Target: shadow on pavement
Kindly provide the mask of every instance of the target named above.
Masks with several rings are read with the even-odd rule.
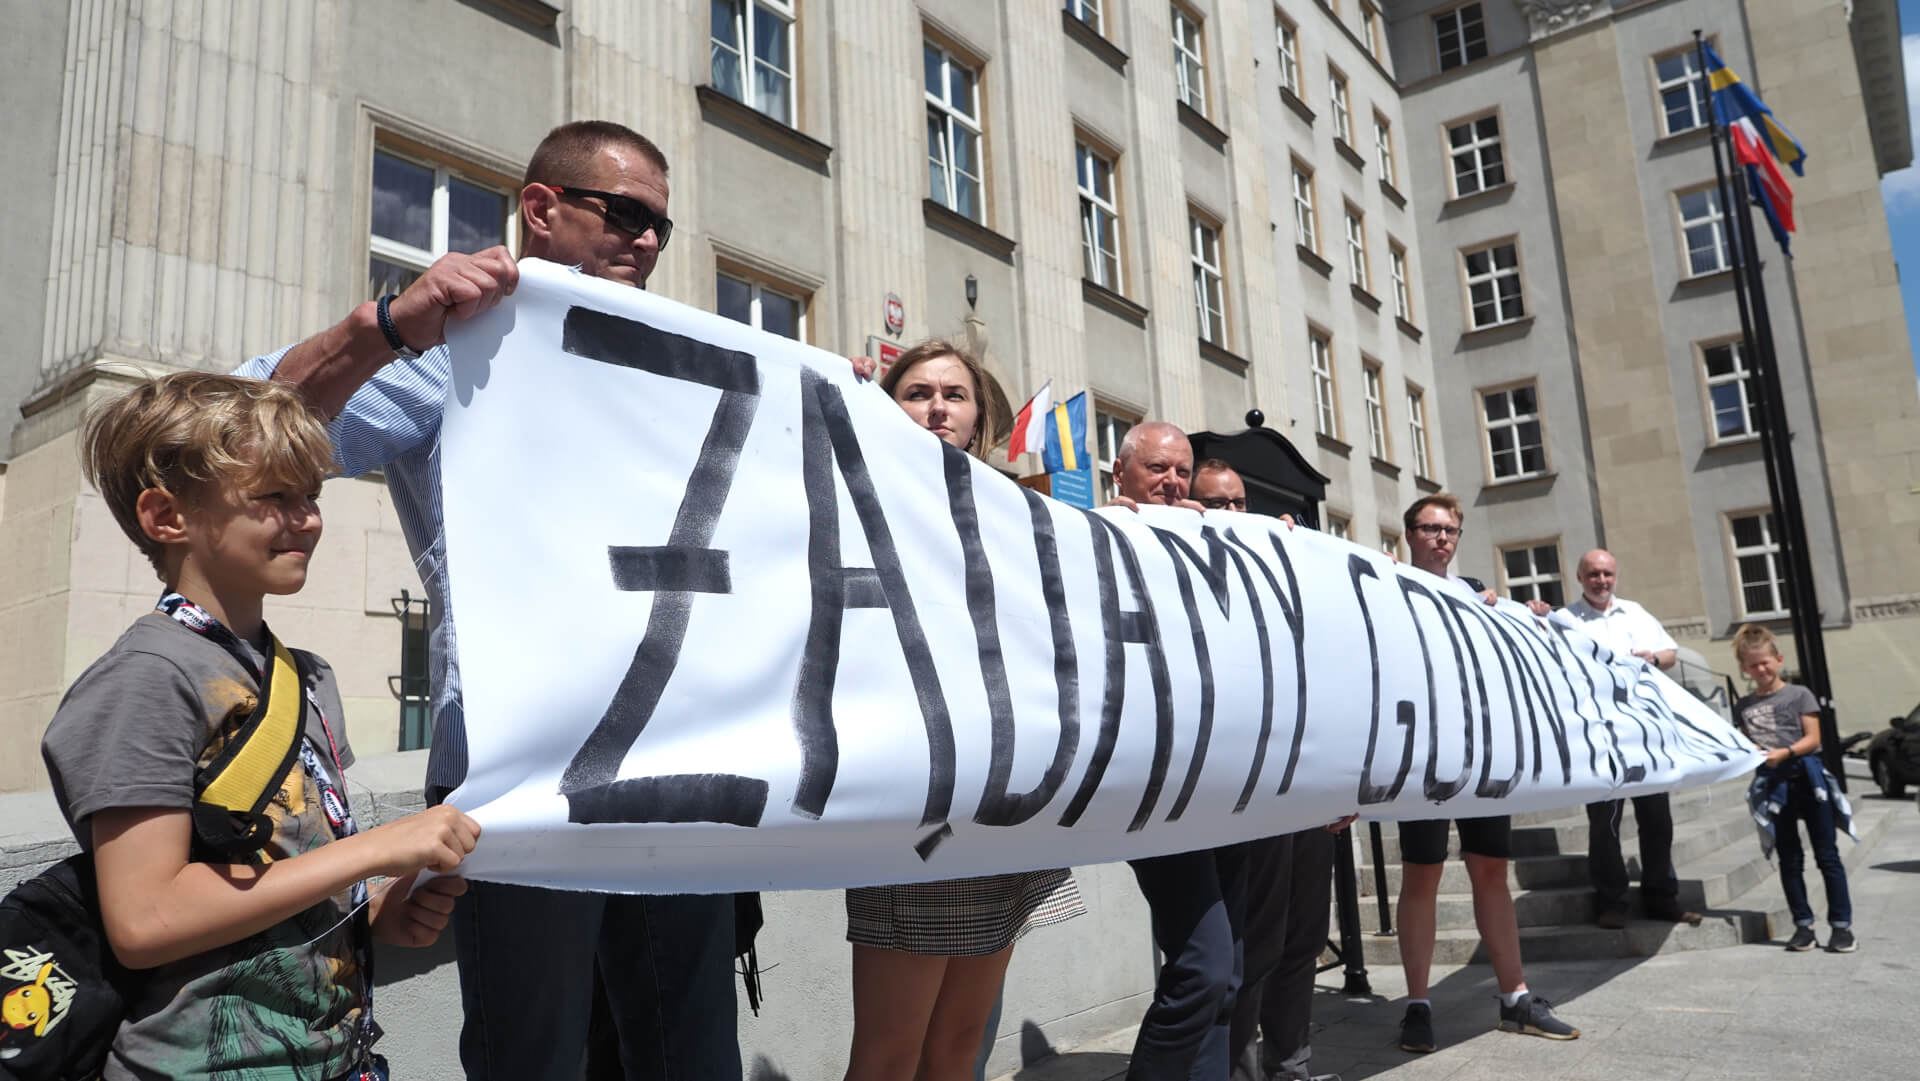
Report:
[[[1124,1077],[1129,1063],[1129,1056],[1125,1053],[1101,1051],[1071,1052],[1058,1054],[1025,1067],[1012,1075],[1013,1081],[1044,1075],[1047,1081],[1111,1081]]]
[[[1905,860],[1872,865],[1870,869],[1900,873],[1920,873],[1920,860]]]

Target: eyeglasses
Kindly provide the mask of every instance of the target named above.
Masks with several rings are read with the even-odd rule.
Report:
[[[651,229],[656,235],[659,250],[665,250],[672,232],[673,223],[667,216],[656,212],[636,198],[609,192],[575,187],[550,186],[555,193],[602,199],[605,204],[603,214],[608,223],[638,238]]]
[[[1413,532],[1435,539],[1443,538],[1448,539],[1454,539],[1460,536],[1462,532],[1461,527],[1432,523],[1422,523],[1412,527]]]
[[[1244,497],[1240,498],[1214,497],[1198,500],[1202,506],[1208,509],[1219,510],[1230,509],[1244,512],[1247,508],[1247,501]]]

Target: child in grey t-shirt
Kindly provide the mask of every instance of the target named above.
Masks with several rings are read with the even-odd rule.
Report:
[[[1829,951],[1850,952],[1856,948],[1845,868],[1837,850],[1837,823],[1844,812],[1844,799],[1818,755],[1821,745],[1818,702],[1808,689],[1781,679],[1782,657],[1770,631],[1748,623],[1735,634],[1734,649],[1742,672],[1755,682],[1755,692],[1740,699],[1733,708],[1736,724],[1767,755],[1754,780],[1750,799],[1759,815],[1770,813],[1782,887],[1797,927],[1786,949],[1803,952],[1818,944],[1813,929],[1815,919],[1803,878],[1805,856],[1798,827],[1804,823],[1826,891],[1830,930]]]

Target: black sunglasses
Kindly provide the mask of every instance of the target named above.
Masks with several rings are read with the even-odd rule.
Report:
[[[556,193],[602,199],[605,203],[604,216],[608,223],[638,238],[649,230],[655,231],[659,250],[665,250],[672,232],[673,224],[669,218],[656,212],[636,198],[609,192],[575,187],[550,186]]]

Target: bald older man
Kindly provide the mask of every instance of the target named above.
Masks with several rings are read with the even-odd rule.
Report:
[[[1127,1075],[1129,1081],[1224,1081],[1230,1072],[1230,1031],[1243,963],[1242,928],[1245,913],[1246,845],[1232,845],[1129,862],[1151,912],[1152,932],[1164,960],[1148,1010],[1139,1027]],[[1110,505],[1136,510],[1145,503],[1202,510],[1190,496],[1195,460],[1186,434],[1172,424],[1149,422],[1134,426],[1124,438],[1116,456],[1113,477],[1117,494]]]
[[[1603,549],[1592,549],[1580,559],[1576,573],[1583,595],[1561,611],[1576,621],[1584,632],[1622,658],[1631,656],[1664,671],[1676,663],[1678,646],[1659,622],[1641,606],[1614,593],[1618,575],[1616,558]],[[1633,797],[1641,861],[1641,900],[1648,919],[1699,924],[1700,914],[1683,910],[1678,901],[1678,881],[1672,858],[1673,823],[1668,795],[1663,793]],[[1589,803],[1589,872],[1596,894],[1598,926],[1611,929],[1624,928],[1630,911],[1627,899],[1629,880],[1618,835],[1623,821],[1625,800],[1617,799]]]

